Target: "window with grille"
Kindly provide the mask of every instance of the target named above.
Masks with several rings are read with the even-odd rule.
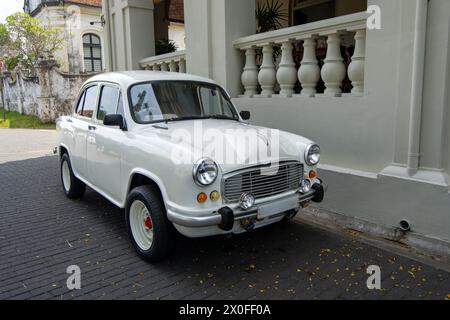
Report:
[[[98,72],[102,71],[102,63],[101,46],[101,42],[100,37],[94,34],[85,34],[83,37],[84,62],[85,72]]]

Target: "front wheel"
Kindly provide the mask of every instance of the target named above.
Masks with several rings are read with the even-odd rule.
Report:
[[[138,254],[145,260],[151,262],[158,262],[168,257],[173,251],[175,244],[175,234],[174,229],[167,217],[165,208],[156,189],[150,186],[143,186],[135,188],[131,191],[127,198],[126,209],[126,221],[128,233],[131,241]]]
[[[84,194],[86,189],[86,185],[81,181],[77,178],[75,176],[73,172],[71,164],[70,159],[67,153],[64,153],[61,158],[61,180],[64,192],[66,196],[70,199],[76,199],[81,198]]]

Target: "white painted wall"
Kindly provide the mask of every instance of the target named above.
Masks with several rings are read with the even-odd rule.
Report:
[[[69,6],[67,5],[63,7],[55,6],[44,7],[35,17],[45,22],[50,22],[50,24],[61,29],[61,36],[65,40],[61,48],[55,54],[56,59],[61,66],[61,71],[68,72],[77,73],[85,71],[84,64],[83,45],[82,38],[84,34],[92,33],[100,37],[102,45],[102,59],[103,69],[105,69],[105,43],[103,35],[103,29],[100,24],[89,25],[91,21],[99,22],[103,10],[100,8],[77,6]],[[67,23],[63,15],[69,13],[68,9],[75,7],[78,8],[80,15],[79,24],[74,28],[70,27],[71,23]]]

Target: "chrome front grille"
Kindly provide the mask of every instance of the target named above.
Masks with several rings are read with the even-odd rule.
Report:
[[[224,195],[225,201],[231,203],[238,202],[242,194],[246,192],[253,194],[256,199],[260,199],[284,193],[289,191],[298,189],[303,178],[303,165],[298,162],[290,162],[286,163],[280,163],[280,165],[276,167],[258,167],[245,170],[236,173],[224,178],[223,185]]]

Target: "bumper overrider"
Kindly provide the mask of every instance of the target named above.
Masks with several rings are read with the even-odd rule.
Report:
[[[244,211],[237,204],[232,208],[225,206],[210,214],[199,216],[194,216],[169,209],[167,210],[168,218],[170,221],[177,225],[189,228],[198,228],[216,226],[225,231],[231,231],[236,221],[242,221],[248,219],[254,219],[261,220],[267,218],[271,218],[284,215],[288,212],[304,207],[310,202],[319,203],[323,201],[327,189],[327,185],[322,180],[318,179],[318,182],[312,185],[310,192],[303,194],[298,191],[288,195],[272,199],[268,199],[263,202],[257,204],[251,209]]]

